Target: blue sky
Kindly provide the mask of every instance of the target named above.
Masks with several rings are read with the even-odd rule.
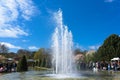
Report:
[[[60,8],[62,10],[63,20],[64,25],[67,25],[69,29],[72,33],[73,35],[74,47],[90,50],[91,49],[97,49],[103,42],[108,36],[114,33],[120,35],[120,1],[118,0],[28,0],[10,0],[8,1],[4,0],[0,0],[0,42],[5,45],[9,47],[10,51],[16,51],[19,49],[37,50],[37,49],[42,47],[46,48],[50,48],[51,42],[51,37],[56,25],[54,20],[53,19],[53,14],[57,12]]]

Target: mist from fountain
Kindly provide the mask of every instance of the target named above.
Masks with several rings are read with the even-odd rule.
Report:
[[[52,48],[53,58],[52,62],[55,69],[54,68],[54,73],[57,74],[67,74],[72,72],[73,70],[73,61],[74,63],[73,58],[73,53],[72,48],[73,50],[73,44],[72,35],[71,31],[68,30],[68,27],[63,24],[62,12],[59,8],[59,11],[55,13],[54,14],[54,18],[56,22],[56,24],[57,24],[54,32],[52,36]]]

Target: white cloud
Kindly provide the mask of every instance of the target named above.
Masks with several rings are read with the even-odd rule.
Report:
[[[7,27],[3,28],[0,28],[0,37],[10,37],[17,38],[19,34],[20,35],[24,35],[27,36],[29,34],[23,31],[23,30],[18,27],[10,28],[12,27],[5,28]]]
[[[74,47],[84,51],[85,50],[87,50],[85,48],[77,43],[76,42],[74,46],[76,46]]]
[[[89,49],[93,50],[97,50],[100,46],[101,45],[93,45],[88,47],[90,48]]]
[[[34,5],[32,0],[16,0],[16,1],[19,5],[20,10],[22,14],[23,15],[21,15],[24,19],[29,20],[30,18],[34,13],[34,11],[36,8]]]
[[[5,45],[9,48],[16,49],[21,49],[21,47],[20,46],[16,46],[10,43],[6,42],[0,42],[0,43]]]
[[[22,42],[27,42],[29,40],[22,40]]]
[[[110,3],[114,1],[115,0],[105,0],[105,2],[110,2]]]
[[[15,38],[19,36],[20,35],[21,35],[27,36],[29,34],[27,33],[22,29],[20,28],[20,24],[17,24],[22,22],[18,22],[22,20],[22,19],[24,20],[28,20],[32,17],[35,12],[36,8],[34,5],[32,0],[0,0],[0,33],[1,31],[0,37],[11,37]]]
[[[37,50],[39,48],[35,46],[29,46],[28,49],[33,50]]]

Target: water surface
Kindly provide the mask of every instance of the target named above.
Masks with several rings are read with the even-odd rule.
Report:
[[[86,71],[82,71],[78,73],[68,74],[64,75],[58,74],[59,75],[53,74],[51,73],[53,72],[47,71],[30,71],[26,72],[23,72],[19,73],[19,72],[4,74],[0,74],[0,80],[120,80],[120,72],[111,72],[113,71],[109,72],[105,71],[106,72],[98,72]]]

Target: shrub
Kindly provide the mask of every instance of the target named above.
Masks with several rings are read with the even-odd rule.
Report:
[[[18,64],[17,69],[18,72],[27,71],[28,69],[27,60],[25,54],[21,59]]]

